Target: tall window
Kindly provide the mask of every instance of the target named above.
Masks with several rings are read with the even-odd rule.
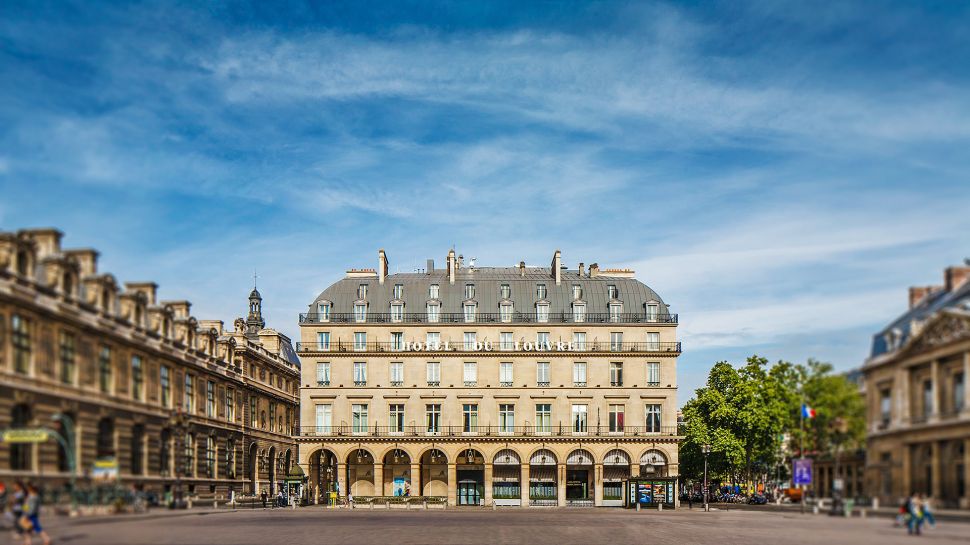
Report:
[[[30,369],[31,361],[31,341],[29,327],[29,321],[21,316],[15,314],[11,316],[11,327],[12,329],[11,338],[13,346],[13,357],[14,369],[17,373],[24,374],[28,374]]]
[[[660,351],[660,336],[659,332],[647,332],[647,350],[656,351]]]
[[[509,433],[514,431],[514,404],[499,404],[499,431]]]
[[[404,336],[403,332],[391,332],[391,349],[399,351],[404,349]]]
[[[249,399],[249,407],[250,423],[250,427],[254,428],[258,427],[258,409],[257,405],[258,401],[256,397],[250,394]]]
[[[32,457],[33,449],[33,445],[29,443],[11,443],[9,447],[10,459],[10,469],[21,471],[29,471],[33,469],[33,461]],[[29,405],[25,404],[18,404],[13,407],[11,414],[11,423],[10,427],[13,429],[21,429],[29,426],[31,418],[31,411]]]
[[[193,434],[186,432],[183,442],[183,459],[184,467],[183,474],[190,477],[194,476],[196,472],[195,441],[195,437]]]
[[[354,316],[355,322],[361,323],[366,322],[367,312],[367,307],[366,303],[356,303],[354,306]]]
[[[463,371],[463,378],[464,386],[477,386],[477,362],[464,362]]]
[[[473,299],[475,296],[475,284],[465,284],[464,291],[464,299]]]
[[[110,393],[112,388],[111,348],[106,345],[102,345],[99,352],[98,361],[98,381],[100,391],[104,393]]]
[[[318,305],[318,320],[321,322],[329,322],[331,314],[331,305],[328,303],[322,303]]]
[[[395,362],[391,362],[390,365],[390,378],[389,378],[391,386],[402,386],[404,382],[404,363],[399,361]]]
[[[132,398],[138,400],[143,400],[143,377],[142,360],[140,356],[134,355],[131,360],[131,386]]]
[[[573,332],[573,347],[578,350],[586,350],[587,346],[586,342],[587,336],[586,332]]]
[[[435,387],[440,385],[440,362],[427,362],[426,367],[426,371],[427,385],[430,386]]]
[[[653,322],[657,321],[659,314],[659,305],[655,303],[648,303],[646,306],[646,316],[647,320]]]
[[[440,346],[440,332],[426,332],[426,344],[428,349],[438,349]]]
[[[551,350],[551,344],[549,336],[549,332],[537,332],[537,337],[536,341],[537,347],[542,350]]]
[[[572,431],[575,433],[587,433],[587,414],[588,406],[584,404],[572,404]]]
[[[619,303],[613,303],[608,306],[609,314],[609,321],[612,323],[617,323],[621,322],[622,316],[622,305]]]
[[[367,336],[366,332],[354,332],[354,350],[362,351],[367,349],[366,342]]]
[[[316,433],[321,434],[331,433],[332,425],[332,404],[315,404],[315,421]]]
[[[368,429],[368,404],[352,404],[352,431],[355,433],[366,433]]]
[[[206,388],[206,416],[213,418],[216,414],[216,395],[215,391],[216,387],[215,382],[211,381],[207,381]]]
[[[574,386],[585,387],[587,383],[587,366],[586,362],[574,362],[573,367],[573,378]]]
[[[135,424],[132,429],[130,449],[130,459],[131,473],[134,475],[142,475],[144,471],[144,455],[145,429],[143,424]]]
[[[608,296],[610,300],[618,299],[619,293],[616,285],[608,285]]]
[[[888,388],[880,391],[880,413],[882,426],[884,427],[888,426],[891,420],[891,392]]]
[[[537,304],[536,307],[536,321],[539,323],[547,323],[549,320],[549,304]]]
[[[575,303],[572,305],[573,313],[573,321],[577,323],[581,323],[585,322],[586,314],[586,305],[582,303]]]
[[[500,341],[499,345],[501,350],[512,350],[514,347],[513,333],[509,332],[500,332]]]
[[[923,381],[923,416],[927,417],[933,414],[934,410],[933,395],[933,383],[930,379]]]
[[[75,336],[71,333],[61,331],[60,336],[60,381],[66,384],[73,384],[75,381],[76,357],[75,346]]]
[[[661,430],[661,404],[648,404],[646,407],[646,414],[645,431],[648,432],[659,433]]]
[[[184,410],[189,414],[193,414],[195,411],[194,382],[192,375],[186,373],[184,378],[183,399]]]
[[[366,386],[367,378],[367,366],[366,362],[354,362],[354,382],[355,386]]]
[[[112,419],[106,417],[99,420],[96,443],[96,458],[104,458],[113,457],[115,453],[114,423]]]
[[[426,306],[427,318],[429,323],[438,323],[440,320],[440,305],[436,303],[428,303]]]
[[[508,323],[512,321],[514,308],[512,303],[506,302],[501,304],[499,308],[500,312],[500,321],[504,323]]]
[[[622,349],[623,336],[622,332],[610,332],[610,351],[621,351]]]
[[[163,364],[160,368],[160,399],[162,407],[166,407],[167,408],[171,406],[171,372],[169,367]]]
[[[235,390],[232,388],[227,388],[225,398],[225,413],[227,421],[231,422],[235,422]]]
[[[537,362],[537,386],[549,386],[550,382],[550,362]]]
[[[463,432],[470,433],[474,433],[478,431],[478,404],[463,404]]]
[[[403,284],[394,284],[392,292],[393,299],[403,299]]]
[[[611,362],[609,367],[610,371],[610,385],[614,387],[619,387],[623,386],[623,362]]]
[[[277,424],[277,403],[271,401],[269,404],[269,427],[270,431],[275,431]]]
[[[473,303],[467,303],[463,305],[464,315],[464,322],[469,323],[474,322],[476,318],[476,313],[477,305]]]
[[[624,415],[625,409],[624,405],[616,404],[611,404],[609,408],[609,432],[620,432],[624,431]]]
[[[358,287],[357,295],[358,299],[366,299],[367,295],[367,289],[368,285],[366,284],[360,284]]]
[[[653,386],[655,387],[660,385],[661,378],[660,377],[660,362],[647,362],[647,386]]]
[[[168,429],[163,429],[160,434],[159,449],[159,458],[158,473],[162,476],[167,476],[171,475],[170,465],[171,463],[171,431]]]
[[[511,387],[513,384],[513,362],[500,362],[499,369],[499,373],[500,385],[504,387]]]
[[[206,437],[205,456],[205,469],[207,477],[215,477],[215,468],[216,452],[215,439],[212,435]]]
[[[390,308],[391,310],[391,321],[396,323],[403,321],[403,315],[404,305],[400,304],[392,304]]]
[[[440,285],[436,284],[429,285],[429,290],[428,295],[429,299],[439,299],[439,286]]]
[[[226,456],[225,460],[226,464],[226,468],[225,472],[227,478],[234,479],[236,475],[235,463],[236,457],[235,441],[232,439],[228,439],[226,443]]]
[[[405,408],[404,404],[389,404],[389,422],[390,432],[396,433],[400,433],[404,431],[405,419]]]
[[[464,332],[463,337],[463,346],[464,350],[474,350],[477,340],[477,336],[475,332]]]
[[[547,403],[536,404],[536,414],[535,418],[536,424],[536,432],[543,433],[547,433],[551,432],[551,404]]]
[[[507,299],[511,298],[511,292],[510,285],[506,283],[500,284],[500,297],[503,299]]]
[[[953,377],[953,406],[956,411],[962,411],[965,407],[965,377],[963,373],[956,373]]]
[[[330,332],[318,332],[318,343],[317,349],[323,351],[329,350],[331,337]]]
[[[426,404],[426,431],[430,434],[436,434],[440,433],[441,404]]]
[[[537,300],[541,300],[546,299],[547,295],[546,285],[541,283],[536,285],[536,296]]]
[[[331,366],[330,362],[316,362],[316,378],[317,386],[330,386],[331,378]]]

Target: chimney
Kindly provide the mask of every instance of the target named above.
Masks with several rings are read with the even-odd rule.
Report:
[[[457,258],[457,260],[456,271],[462,268],[463,266],[463,255],[459,254]]]
[[[589,277],[594,278],[592,277],[597,277],[599,274],[599,268],[598,263],[592,263],[589,268]]]
[[[388,260],[385,251],[381,248],[378,253],[379,261],[377,270],[378,274],[379,284],[384,284],[385,279],[388,273]]]
[[[944,286],[914,286],[909,288],[909,308],[911,309],[918,305],[926,296],[932,292],[942,288]]]
[[[36,257],[39,260],[50,255],[60,253],[60,244],[63,233],[57,229],[51,228],[39,228],[37,229],[30,229],[22,231],[28,235],[36,243],[37,253]]]
[[[80,267],[80,273],[82,278],[97,275],[97,261],[99,254],[96,250],[87,248],[83,249],[76,249],[66,250],[65,253],[76,258]]]
[[[453,249],[448,252],[446,260],[447,262],[448,275],[450,284],[455,284],[455,269],[456,265],[455,258],[455,253]]]
[[[579,277],[583,277],[585,273],[585,266],[583,262],[580,262],[578,266],[578,275]]]
[[[156,298],[158,285],[152,282],[125,282],[125,292],[143,293],[146,296],[149,307],[156,305]]]
[[[970,266],[951,266],[946,269],[944,273],[944,286],[947,292],[951,292],[963,285],[968,278],[970,278]]]
[[[434,260],[432,259],[427,259],[426,264],[426,274],[430,274],[434,272]]]
[[[551,266],[552,270],[552,276],[558,286],[561,282],[561,252],[557,249],[554,253]]]
[[[524,277],[525,275],[525,263],[524,261],[520,261],[519,266],[520,272],[520,276]]]

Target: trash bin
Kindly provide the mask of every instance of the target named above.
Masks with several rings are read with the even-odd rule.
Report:
[[[855,503],[853,499],[847,499],[843,501],[843,510],[845,518],[851,517],[852,512],[854,507],[854,503]]]

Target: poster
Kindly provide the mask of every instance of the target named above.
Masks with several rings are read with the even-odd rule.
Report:
[[[406,479],[403,477],[395,477],[393,481],[392,491],[392,495],[396,497],[405,496],[408,487]]]
[[[812,481],[812,460],[808,458],[793,459],[793,481],[796,486],[801,485],[810,485]]]

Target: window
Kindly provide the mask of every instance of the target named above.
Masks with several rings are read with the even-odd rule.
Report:
[[[354,332],[354,349],[359,351],[366,350],[367,347],[366,342],[367,335],[366,332]]]
[[[359,323],[366,322],[367,314],[367,307],[366,303],[355,303],[354,308],[354,316],[355,322]]]
[[[75,381],[75,370],[76,366],[75,353],[75,336],[70,333],[62,331],[60,335],[60,381],[66,384],[73,384]]]
[[[514,431],[514,404],[499,404],[499,431],[502,432],[510,433]]]
[[[514,347],[513,334],[510,332],[500,332],[500,350],[512,350]]]
[[[891,390],[885,389],[880,392],[880,408],[881,422],[883,427],[887,427],[890,423],[891,419]]]
[[[196,472],[195,457],[195,436],[187,432],[183,441],[183,457],[184,469],[181,473],[190,477],[194,476]]]
[[[573,332],[573,345],[574,349],[579,350],[587,350],[586,339],[587,336],[585,332]]]
[[[440,362],[427,362],[426,368],[427,382],[427,386],[435,386],[435,387],[440,385]]]
[[[11,443],[9,447],[10,459],[10,470],[27,471],[33,470],[33,445],[29,443]],[[29,405],[25,404],[17,404],[12,408],[10,429],[20,429],[25,428],[30,424],[31,416],[31,410]]]
[[[327,303],[318,304],[318,320],[321,322],[329,322],[331,315],[331,305]]]
[[[170,476],[171,450],[171,431],[167,429],[163,429],[160,435],[159,454],[159,460],[158,471],[161,476]]]
[[[367,380],[367,366],[366,362],[354,362],[353,368],[354,372],[354,386],[366,386]]]
[[[574,362],[573,369],[573,378],[574,386],[579,386],[584,387],[587,383],[587,366],[586,362]]]
[[[250,427],[254,428],[258,427],[258,419],[257,398],[251,395],[249,398],[249,407],[250,423]]]
[[[572,296],[572,300],[578,300],[582,298],[582,287],[578,284],[573,284],[571,288]]]
[[[500,312],[500,321],[504,323],[508,323],[512,321],[514,308],[512,303],[505,302],[501,304],[499,308]]]
[[[478,404],[463,404],[463,432],[468,433],[474,433],[478,431]]]
[[[573,321],[577,323],[581,323],[585,322],[586,314],[586,305],[582,303],[573,303],[572,307],[573,313]]]
[[[404,339],[403,332],[391,332],[391,349],[394,350],[399,351],[404,349]]]
[[[507,299],[511,298],[511,292],[510,285],[506,283],[500,284],[500,298]]]
[[[368,428],[368,404],[352,404],[352,431],[355,433],[366,433]]]
[[[144,472],[144,454],[145,432],[144,424],[137,424],[132,427],[132,431],[130,447],[130,467],[132,475],[142,475]]]
[[[357,298],[360,299],[366,299],[367,295],[367,291],[368,285],[366,284],[360,284],[358,287],[357,294]]]
[[[270,431],[275,431],[276,422],[277,406],[277,402],[269,402],[269,427]]]
[[[537,348],[541,350],[551,350],[551,345],[548,332],[537,332],[537,341],[536,339]]]
[[[953,377],[953,406],[956,411],[962,411],[965,407],[965,382],[963,373],[956,373]],[[967,471],[970,471],[969,467]]]
[[[427,318],[429,323],[438,323],[440,320],[440,305],[436,303],[428,303],[426,308],[427,314]]]
[[[439,299],[439,284],[430,284],[428,295],[429,299]]]
[[[616,404],[611,404],[609,407],[609,432],[624,432],[624,415],[625,409],[624,405]]]
[[[609,299],[613,300],[618,299],[619,293],[616,285],[608,285],[608,295]]]
[[[464,315],[464,321],[467,323],[474,322],[476,318],[476,313],[477,305],[473,303],[468,303],[463,305]]]
[[[395,362],[390,362],[390,382],[391,386],[403,386],[404,380],[403,378],[404,374],[404,363],[399,361]]]
[[[927,417],[934,413],[933,392],[933,382],[930,380],[923,380],[923,417]]]
[[[475,332],[464,332],[463,337],[463,346],[464,350],[474,350],[476,346],[477,342],[477,336]]]
[[[391,321],[397,323],[403,321],[403,315],[404,305],[400,304],[392,304],[390,308],[391,312]]]
[[[547,296],[546,285],[541,283],[536,285],[536,296],[537,300],[544,300]]]
[[[551,404],[545,403],[536,404],[536,414],[535,418],[536,422],[536,432],[541,433],[547,433],[551,432]]]
[[[98,360],[98,379],[100,391],[104,393],[110,393],[112,388],[111,347],[104,345],[100,348]]]
[[[464,362],[463,371],[463,378],[464,386],[477,386],[477,362]]]
[[[661,431],[661,405],[657,404],[648,404],[646,407],[646,415],[645,432],[658,433]]]
[[[653,386],[655,387],[660,385],[660,362],[647,362],[647,386]]]
[[[225,405],[225,413],[227,421],[231,422],[235,422],[235,390],[232,388],[226,388]]]
[[[549,320],[549,304],[538,304],[536,307],[536,321],[540,323],[547,323]]]
[[[623,362],[611,362],[609,367],[610,371],[610,385],[614,387],[619,387],[623,386]]]
[[[622,332],[610,332],[610,351],[622,351],[622,346],[623,336]]]
[[[653,322],[657,321],[659,313],[659,305],[656,303],[648,303],[646,306],[646,317],[647,321]]]
[[[430,434],[436,434],[440,433],[441,404],[426,404],[426,431]]]
[[[405,413],[405,408],[404,404],[389,404],[389,431],[392,433],[404,433]]]
[[[464,290],[464,299],[468,300],[469,299],[473,299],[475,296],[475,285],[470,283],[465,285]]]
[[[216,388],[215,382],[211,381],[207,381],[206,388],[206,416],[211,418],[215,416],[216,410],[215,388]]]
[[[426,344],[428,349],[436,349],[440,348],[440,332],[426,332]]]
[[[537,362],[537,386],[549,386],[550,380],[550,366],[549,362]]]
[[[331,380],[331,366],[330,362],[316,362],[316,378],[317,386],[330,386]]]
[[[501,362],[499,368],[500,374],[499,372],[500,385],[504,387],[509,387],[513,386],[513,362]]]
[[[660,336],[659,332],[647,332],[647,350],[654,351],[660,351]]]
[[[234,479],[236,476],[236,471],[235,464],[236,456],[235,441],[232,439],[228,439],[226,443],[226,456],[225,460],[226,464],[226,474],[227,478]]]
[[[29,321],[14,313],[11,317],[11,329],[12,327],[11,339],[13,346],[13,358],[14,368],[17,373],[24,374],[28,374],[30,369],[31,361],[31,343],[29,327]]]
[[[572,407],[572,431],[575,433],[587,433],[587,413],[588,407],[584,404],[574,404]]]
[[[99,420],[97,429],[96,448],[96,458],[102,458],[111,457],[115,455],[115,438],[114,423],[112,419],[106,417]]]
[[[622,316],[622,305],[617,303],[609,304],[609,321],[612,323],[617,323],[621,321]]]
[[[393,299],[403,299],[403,284],[394,284],[392,291],[392,295]]]
[[[212,436],[207,436],[206,440],[205,455],[205,465],[206,475],[209,477],[215,477],[215,461],[216,457],[215,450],[215,438]]]
[[[160,368],[160,401],[162,406],[167,408],[171,406],[171,380],[170,376],[171,372],[168,366],[162,365]]]
[[[143,378],[142,361],[141,357],[136,355],[131,358],[131,388],[132,398],[138,400],[143,400]]]
[[[331,336],[330,332],[318,332],[318,343],[317,349],[323,351],[328,351],[330,348],[330,344]]]

